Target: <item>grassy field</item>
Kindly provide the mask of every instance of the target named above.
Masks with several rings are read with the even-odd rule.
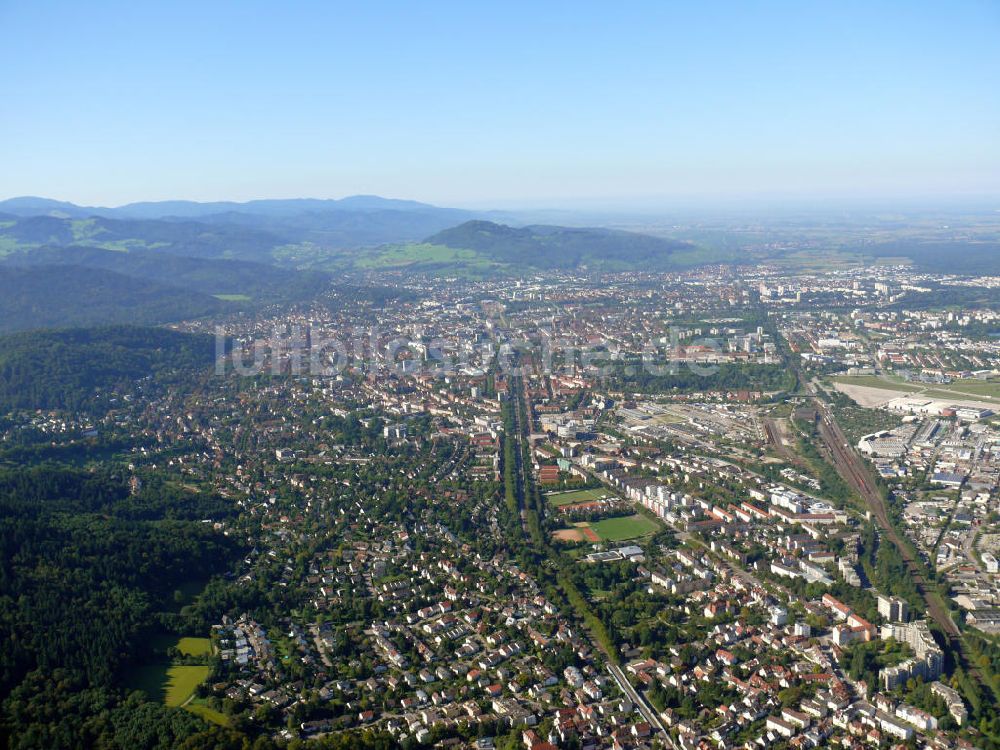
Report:
[[[925,393],[930,396],[935,397],[941,396],[946,397],[972,399],[1000,400],[1000,381],[964,380],[959,380],[946,385],[935,385]]]
[[[866,261],[865,257],[860,254],[831,249],[823,252],[811,251],[805,251],[785,254],[779,257],[768,259],[774,264],[786,267],[791,267],[799,270],[820,271],[828,271],[849,269],[864,265]]]
[[[364,268],[371,268],[405,266],[421,263],[449,263],[457,261],[477,261],[479,257],[475,252],[459,250],[443,246],[422,243],[405,245],[397,245],[380,248],[378,252],[359,259],[357,265]]]
[[[200,665],[176,664],[167,669],[167,678],[165,703],[169,706],[180,706],[193,694],[195,689],[208,678],[208,668]]]
[[[946,390],[951,390],[996,398],[1000,398],[1000,381],[987,381],[974,379],[956,381],[943,388]]]
[[[165,246],[169,243],[161,242],[146,242],[142,240],[128,239],[119,239],[121,240],[103,241],[89,244],[110,251],[127,253],[136,250],[150,250]]]
[[[20,242],[16,239],[11,237],[6,237],[0,236],[0,257],[17,252],[17,251],[28,248],[28,245]]]
[[[223,726],[229,726],[231,722],[230,717],[223,713],[212,708],[205,703],[204,699],[197,698],[193,698],[184,708],[210,722]]]
[[[594,501],[611,495],[610,491],[600,488],[592,489],[576,490],[547,494],[547,500],[552,506],[557,507],[578,503]]]
[[[252,298],[244,294],[214,294],[213,296],[218,299],[224,301],[250,301]]]
[[[173,664],[165,656],[161,662],[139,665],[130,670],[124,681],[127,689],[140,690],[169,707],[185,707],[211,721],[222,724],[228,723],[228,718],[203,703],[190,702],[196,688],[208,678],[210,667],[205,665]],[[160,634],[152,637],[154,648],[164,654],[167,648],[175,647],[185,656],[208,656],[211,652],[211,642],[209,638],[189,637],[178,638],[164,634]]]
[[[930,398],[962,398],[971,399],[980,398],[992,400],[1000,400],[1000,381],[987,381],[976,379],[958,380],[948,384],[920,384],[873,376],[836,376],[830,379],[838,383],[911,393],[920,392]]]
[[[160,700],[166,705],[172,707],[181,706],[194,692],[195,688],[208,677],[210,667],[198,665],[176,665],[161,663],[162,664],[143,665],[134,669],[127,680],[128,687],[144,691],[153,699]]]
[[[866,376],[836,376],[830,379],[835,382],[847,385],[852,385],[911,393],[921,390],[919,386],[883,379],[877,376],[868,375]]]
[[[642,515],[637,514],[632,516],[607,519],[589,524],[590,528],[599,535],[603,541],[620,541],[634,539],[652,534],[660,528],[657,522]]]
[[[423,267],[430,271],[436,266],[446,267],[449,274],[479,276],[498,269],[499,265],[494,263],[484,256],[474,251],[424,243],[415,243],[402,245],[386,246],[373,251],[356,259],[355,264],[358,268],[374,269],[385,268]]]
[[[176,646],[181,653],[186,656],[208,656],[211,652],[211,642],[209,638],[187,637],[183,637],[177,641]]]
[[[95,218],[84,219],[72,220],[70,223],[70,228],[75,242],[79,242],[90,239],[95,236],[105,231],[95,226],[97,221]]]
[[[198,685],[206,680],[210,671],[208,666],[194,665],[171,665],[167,671],[167,677],[165,701],[166,706],[180,706],[193,694]]]

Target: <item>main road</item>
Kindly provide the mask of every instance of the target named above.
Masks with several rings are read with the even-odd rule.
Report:
[[[527,433],[531,426],[531,405],[526,383],[520,375],[510,377],[509,387],[515,430],[515,490],[521,514],[522,530],[526,538],[531,538],[525,522],[525,505],[524,490],[526,486],[525,473],[532,469],[521,460],[522,446],[526,441]],[[598,652],[605,653],[608,670],[620,689],[631,701],[645,721],[650,724],[653,731],[662,735],[673,750],[679,750],[674,740],[664,726],[656,710],[648,701],[631,683],[622,669],[611,661],[612,655],[606,653],[603,647],[595,638],[591,638],[591,645]],[[585,627],[582,632],[590,632]]]

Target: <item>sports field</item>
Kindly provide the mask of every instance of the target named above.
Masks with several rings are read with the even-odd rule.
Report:
[[[553,493],[546,495],[548,501],[552,506],[557,507],[585,502],[591,502],[611,496],[610,492],[602,488],[597,488],[593,489],[575,490]]]
[[[658,530],[659,526],[656,521],[639,514],[630,516],[611,518],[591,523],[590,528],[604,541],[622,541],[647,536]]]

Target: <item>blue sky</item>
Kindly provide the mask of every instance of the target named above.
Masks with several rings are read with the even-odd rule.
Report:
[[[31,2],[0,0],[0,197],[31,194],[102,205],[163,198],[237,199],[374,193],[454,205],[623,206],[767,196],[803,198],[1000,195],[1000,2],[716,2],[545,3],[405,2]]]

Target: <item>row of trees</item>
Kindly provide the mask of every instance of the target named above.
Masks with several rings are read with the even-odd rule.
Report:
[[[615,363],[614,370],[607,378],[607,386],[613,390],[647,393],[722,391],[734,391],[745,390],[771,392],[776,391],[789,391],[795,388],[797,381],[794,371],[782,365],[749,365],[726,363],[699,368],[699,372],[681,363],[670,369],[665,363],[659,363],[657,368],[646,367],[642,361]],[[666,370],[659,373],[655,370]]]

